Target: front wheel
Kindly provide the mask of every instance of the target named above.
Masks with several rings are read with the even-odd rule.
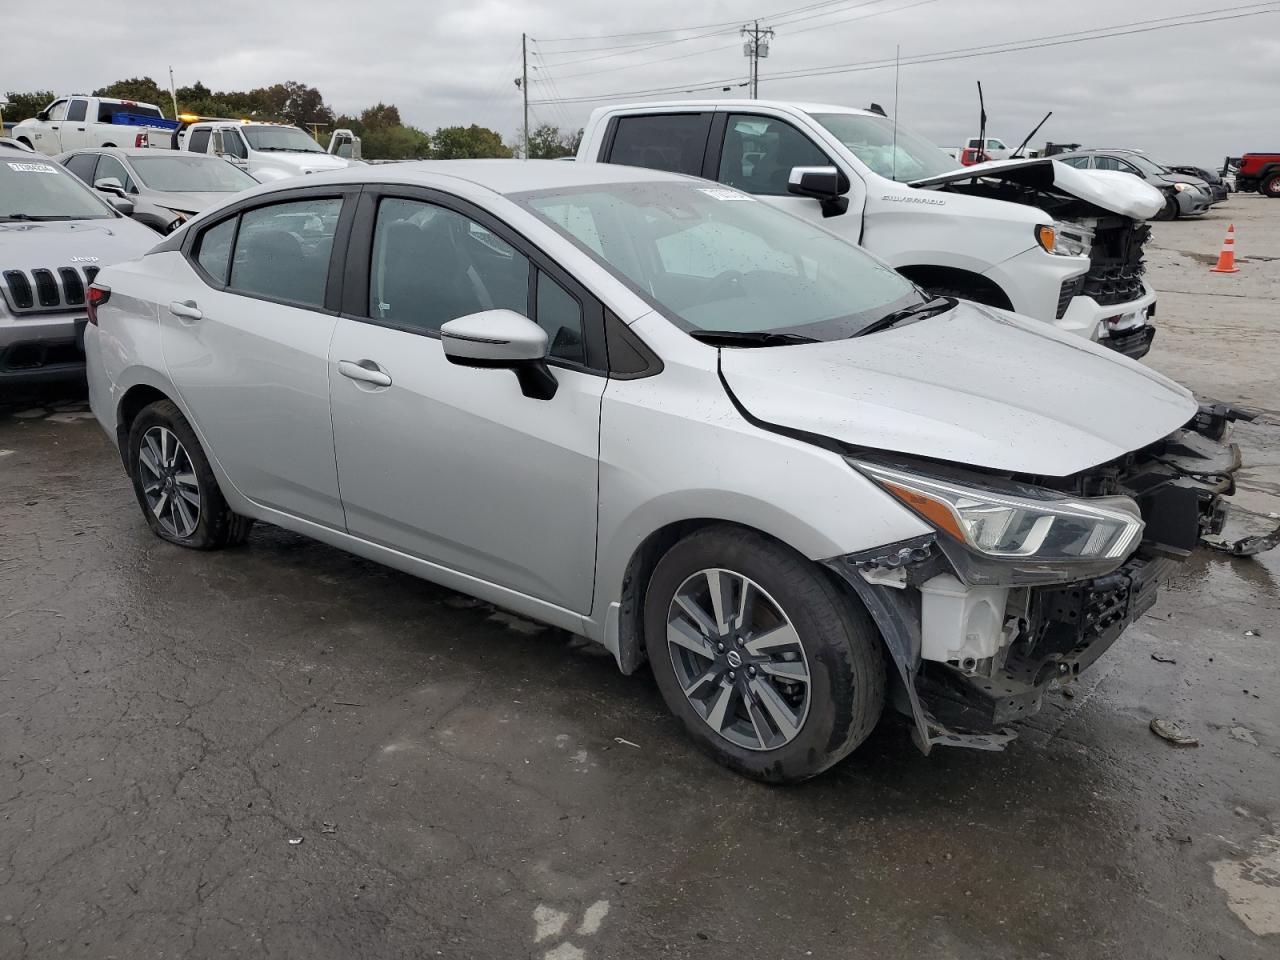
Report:
[[[663,698],[699,746],[718,761],[740,773],[768,782],[797,782],[814,776],[841,760],[867,737],[880,717],[885,699],[885,665],[879,636],[867,613],[811,560],[760,534],[727,525],[701,529],[673,547],[658,563],[646,592],[644,614],[646,649]]]
[[[214,549],[243,542],[253,521],[231,512],[220,490],[212,470],[190,425],[175,404],[164,399],[142,409],[131,426],[128,441],[128,462],[135,493],[149,526],[156,535],[172,543],[195,549]]]

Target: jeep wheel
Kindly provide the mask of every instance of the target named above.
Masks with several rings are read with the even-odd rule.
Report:
[[[747,776],[770,782],[796,782],[812,777],[840,761],[867,737],[882,714],[887,676],[880,637],[865,610],[809,559],[759,534],[725,525],[700,530],[674,546],[659,562],[646,591],[644,613],[646,649],[664,699],[699,746],[719,762]]]
[[[1280,173],[1276,173],[1271,175],[1260,184],[1259,192],[1266,197],[1280,199]]]
[[[129,470],[137,498],[148,524],[156,535],[172,543],[195,549],[215,549],[244,542],[253,521],[231,511],[222,495],[210,466],[189,423],[173,403],[166,400],[151,404],[140,412],[131,426],[128,442]]]

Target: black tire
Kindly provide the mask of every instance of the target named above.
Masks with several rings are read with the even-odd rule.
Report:
[[[128,439],[127,459],[130,477],[138,502],[151,530],[160,538],[190,549],[212,550],[244,543],[252,526],[252,520],[234,513],[227,505],[207,459],[192,428],[175,404],[167,400],[153,402],[138,413],[131,426]],[[158,427],[171,431],[181,444],[196,480],[199,499],[197,519],[193,529],[185,535],[180,535],[167,528],[149,505],[143,479],[146,470],[141,453],[144,440],[150,430]]]
[[[1169,221],[1176,220],[1179,216],[1179,206],[1176,197],[1167,198],[1164,206],[1158,214],[1151,219],[1158,221]]]
[[[697,744],[714,759],[738,773],[766,782],[791,783],[807,780],[834,765],[862,743],[879,721],[885,701],[886,671],[882,641],[865,609],[817,565],[793,550],[758,533],[724,524],[699,530],[675,545],[658,563],[646,589],[644,613],[646,650],[663,697]],[[668,616],[677,590],[700,571],[715,568],[731,571],[752,580],[789,618],[800,640],[809,675],[807,711],[793,739],[772,749],[746,749],[712,728],[684,694],[667,640]]]
[[[1259,184],[1259,192],[1264,196],[1274,199],[1280,199],[1280,171],[1270,175]]]

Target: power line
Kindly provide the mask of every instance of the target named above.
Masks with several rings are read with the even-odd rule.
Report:
[[[549,43],[615,39],[642,36],[652,36],[721,27],[737,27],[743,21],[739,19],[709,24],[655,30],[626,32],[610,35],[583,35],[570,37],[548,38],[540,38],[541,42]],[[810,4],[761,16],[760,19],[776,18],[821,7],[830,6],[849,2],[849,0],[822,0]],[[880,2],[880,0],[868,0],[868,2]]]
[[[652,96],[669,95],[728,89],[732,87],[745,87],[750,83],[739,76],[718,81],[704,81],[672,87],[632,91],[596,96],[581,96],[564,98],[560,102],[565,104],[591,102]],[[531,104],[541,104],[547,101],[530,101]]]

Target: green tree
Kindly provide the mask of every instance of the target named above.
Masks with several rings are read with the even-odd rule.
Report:
[[[44,91],[22,92],[11,91],[5,94],[4,99],[9,100],[9,106],[3,108],[4,115],[7,122],[16,122],[33,117],[55,99],[57,95],[52,91]]]
[[[123,79],[93,91],[92,96],[138,101],[155,105],[163,108],[167,104],[171,105],[170,97],[167,91],[161,89],[157,83],[150,77]]]
[[[366,129],[385,129],[403,126],[397,106],[380,102],[375,105],[364,110],[360,115],[360,124]]]
[[[438,128],[431,138],[431,156],[436,159],[501,158],[512,157],[512,152],[503,142],[500,133],[491,129],[472,124],[468,127],[455,126]]]
[[[398,160],[427,158],[431,156],[431,137],[424,132],[412,127],[397,126],[385,128],[366,130],[362,135],[362,155],[368,159],[383,159]]]
[[[528,157],[532,159],[552,159],[575,155],[583,135],[583,130],[571,131],[563,131],[558,127],[551,124],[541,124],[529,133]]]

